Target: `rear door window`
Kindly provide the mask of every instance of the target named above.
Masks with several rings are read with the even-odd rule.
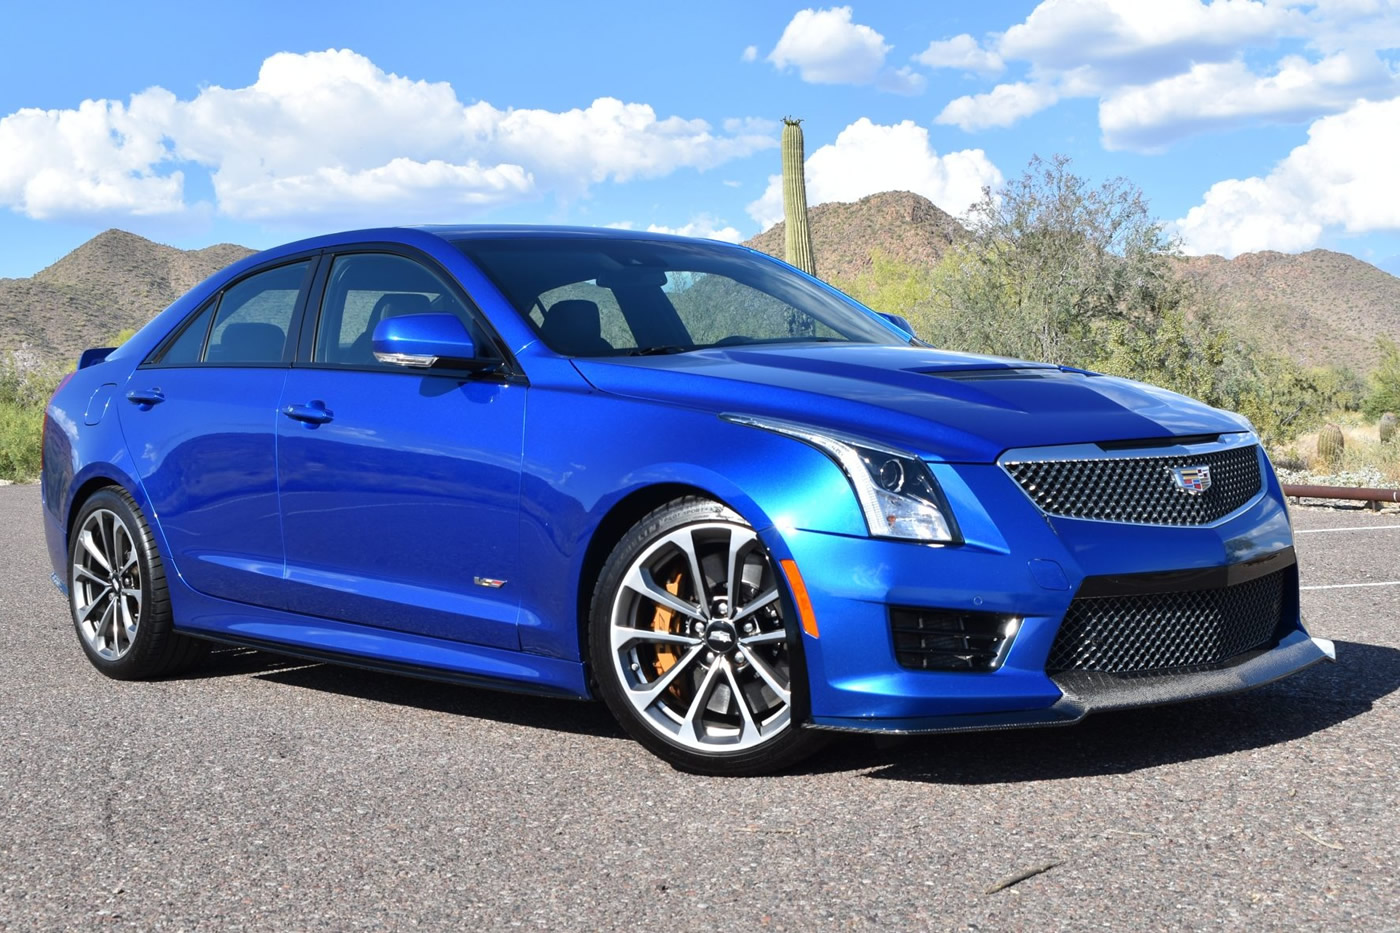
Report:
[[[262,364],[282,362],[286,357],[287,339],[311,261],[304,261],[282,266],[249,276],[225,290],[220,301],[203,359],[212,364]]]
[[[179,334],[166,348],[159,358],[159,363],[163,365],[180,366],[195,365],[202,359],[204,347],[211,319],[217,306],[217,300],[210,300],[184,327]]]

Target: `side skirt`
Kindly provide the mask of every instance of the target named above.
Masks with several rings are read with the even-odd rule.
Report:
[[[176,631],[190,637],[248,647],[284,655],[383,672],[520,693],[574,699],[592,699],[584,664],[577,660],[562,659],[397,631],[392,629],[303,615],[204,596],[172,578],[170,590]]]
[[[417,664],[289,644],[284,642],[190,630],[186,629],[181,634],[216,643],[250,648],[299,659],[421,679],[520,694],[572,700],[590,700],[589,694],[540,682],[530,683]]]

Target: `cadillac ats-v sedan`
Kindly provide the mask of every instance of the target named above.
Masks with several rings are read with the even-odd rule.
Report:
[[[1246,419],[1157,388],[1068,367],[947,352],[920,343],[902,320],[879,315],[786,264],[737,245],[615,230],[463,226],[366,230],[305,240],[256,254],[194,287],[119,348],[87,350],[46,411],[42,494],[48,549],[83,651],[100,672],[120,680],[174,675],[198,663],[212,642],[549,697],[601,699],[631,736],[677,767],[716,775],[772,772],[815,752],[832,731],[915,733],[1069,724],[1095,712],[1230,693],[1276,680],[1333,655],[1303,628],[1290,518],[1271,465]]]

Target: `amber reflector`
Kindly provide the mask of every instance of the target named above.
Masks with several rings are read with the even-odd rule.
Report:
[[[789,559],[785,559],[780,562],[790,587],[799,615],[804,632],[814,638],[819,638],[819,632],[809,596],[802,577],[795,562]]]

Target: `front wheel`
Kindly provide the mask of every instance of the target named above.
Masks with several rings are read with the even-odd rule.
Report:
[[[732,775],[771,773],[808,756],[821,744],[821,736],[800,728],[792,719],[792,670],[800,642],[791,636],[783,612],[783,590],[772,559],[752,528],[730,509],[710,500],[687,498],[671,502],[646,516],[619,542],[604,567],[593,596],[589,630],[590,656],[601,696],[624,728],[645,746],[678,768],[705,774]]]
[[[114,487],[100,490],[84,503],[75,521],[70,546],[69,594],[74,626],[85,654],[101,673],[119,680],[143,679],[174,674],[194,666],[207,654],[208,644],[174,632],[163,565],[151,531],[134,501],[123,491]]]

